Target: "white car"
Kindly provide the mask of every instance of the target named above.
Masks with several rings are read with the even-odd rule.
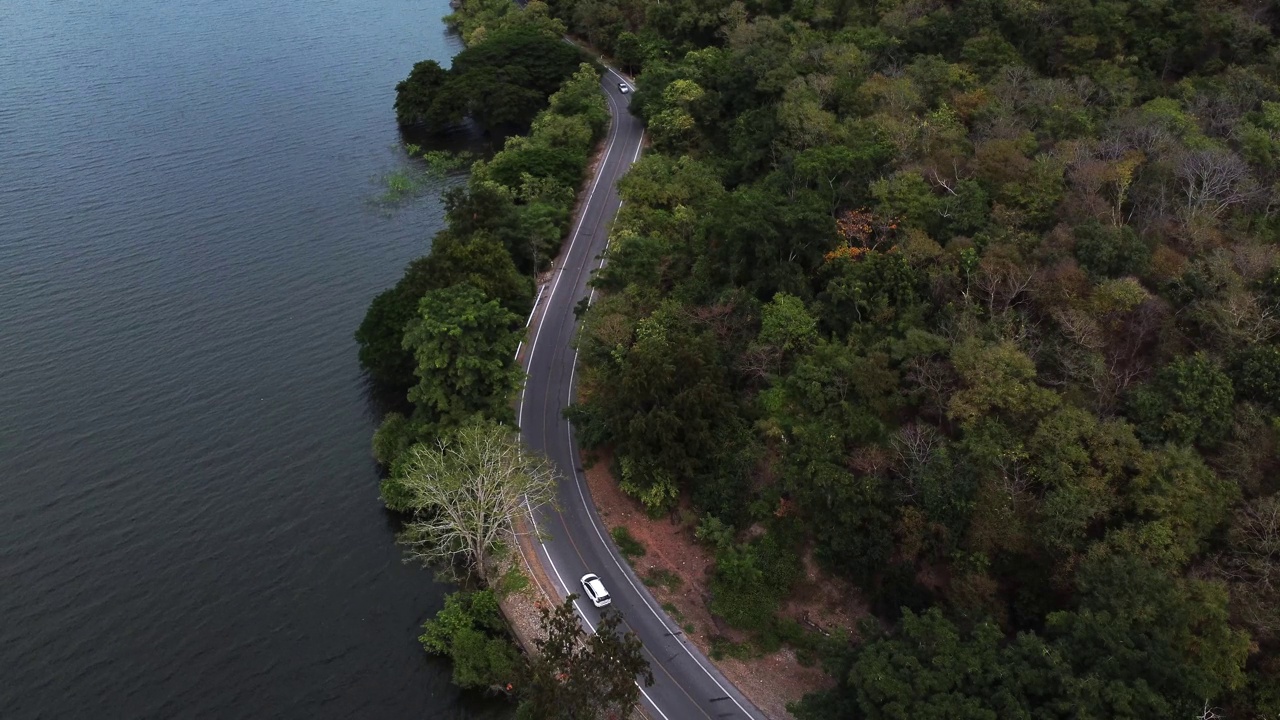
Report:
[[[597,575],[589,573],[581,578],[581,583],[587,596],[597,608],[605,607],[611,603],[611,598],[608,593],[603,584]]]
[[[624,82],[620,82],[618,85],[619,91],[624,94],[629,93],[631,90],[630,86]]]

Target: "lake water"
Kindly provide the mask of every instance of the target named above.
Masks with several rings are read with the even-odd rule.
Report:
[[[0,0],[0,718],[470,718],[506,716],[504,709],[461,695],[448,683],[448,667],[422,653],[415,630],[441,606],[445,591],[426,570],[401,564],[391,521],[380,506],[368,442],[377,417],[357,367],[352,333],[372,295],[393,283],[408,260],[426,252],[442,211],[432,197],[394,214],[372,208],[377,177],[398,163],[392,86],[420,59],[446,60],[459,48],[440,23],[446,0]]]

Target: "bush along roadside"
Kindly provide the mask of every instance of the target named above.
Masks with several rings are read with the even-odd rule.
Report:
[[[510,137],[502,150],[489,160],[474,163],[468,184],[445,193],[447,226],[436,235],[430,254],[410,262],[398,284],[374,298],[356,334],[361,364],[375,382],[406,395],[414,407],[412,414],[390,414],[374,437],[374,453],[379,462],[394,469],[396,457],[414,443],[437,437],[477,415],[498,421],[509,421],[509,399],[521,376],[513,356],[533,301],[535,274],[549,266],[567,230],[575,198],[593,148],[607,127],[609,115],[599,88],[599,72],[584,62],[549,99],[549,105],[533,119],[528,135]]]
[[[598,707],[601,714],[632,706],[639,696],[633,678],[646,667],[634,635],[609,633],[607,639],[583,639],[570,604],[543,613],[539,657],[528,661],[515,649],[499,608],[500,592],[507,587],[516,535],[514,520],[525,496],[536,502],[552,498],[551,470],[544,460],[524,450],[514,436],[511,402],[524,377],[514,356],[534,299],[535,276],[548,267],[568,229],[577,193],[593,150],[610,122],[598,70],[561,39],[564,28],[536,1],[522,11],[509,2],[468,2],[447,19],[468,44],[447,72],[433,62],[419,63],[397,88],[396,115],[401,124],[440,133],[467,117],[488,130],[518,130],[490,160],[475,162],[467,184],[445,192],[446,227],[435,236],[430,253],[409,263],[399,283],[374,298],[356,334],[361,365],[378,386],[404,396],[409,411],[389,413],[373,436],[373,454],[387,472],[380,489],[385,504],[407,518],[399,538],[410,559],[420,559],[464,582],[469,589],[449,595],[442,610],[424,625],[420,640],[427,651],[452,658],[456,685],[518,695],[523,715],[558,718],[556,708]],[[589,673],[567,672],[584,664],[596,668]]]

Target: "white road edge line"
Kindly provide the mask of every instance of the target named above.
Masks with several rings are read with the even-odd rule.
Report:
[[[569,589],[550,555],[546,550],[545,543],[540,542],[544,555],[565,592],[565,598],[570,594]],[[637,680],[636,685],[640,692],[656,712],[665,720],[670,720],[657,704],[649,695]],[[596,629],[575,600],[573,604],[581,620],[590,630],[594,634]],[[540,534],[532,509],[529,505],[526,497],[525,505],[529,510],[530,517],[534,525],[535,533]]]
[[[544,290],[545,290],[545,284],[540,287],[529,315],[526,321],[525,329],[528,328],[536,312]],[[521,351],[523,347],[523,338],[518,345],[515,353],[514,358],[518,360]]]
[[[565,255],[566,260],[571,256],[592,199],[604,172],[598,173],[586,200],[583,204],[583,209]],[[610,130],[610,138],[600,164],[602,168],[606,165],[617,137],[617,131],[620,123],[615,121]],[[538,539],[546,557],[567,595],[569,594],[568,588],[545,547],[545,543]],[[637,681],[637,688],[657,713],[665,720],[670,720]],[[548,303],[553,298],[564,270],[563,266],[556,271],[556,278],[552,285],[551,292],[548,296]],[[531,346],[529,361],[531,365],[543,324],[540,323]],[[518,417],[518,425],[523,425],[524,400],[526,387],[522,387]],[[536,534],[540,535],[533,509],[529,506],[526,497],[526,506]],[[595,629],[575,601],[574,606],[582,620],[594,633]],[[528,327],[537,308],[537,300],[526,323]],[[540,299],[545,288],[545,284],[539,289],[538,298]],[[523,340],[517,348],[517,359],[523,344]],[[606,98],[613,104],[612,98],[606,91]]]
[[[634,583],[614,551],[613,547],[604,537],[584,493],[581,478],[575,466],[573,473],[578,492],[593,528],[621,573],[643,603],[668,632],[672,632],[662,615],[652,605],[638,586]],[[715,676],[697,657],[683,641],[677,641],[680,646],[718,688],[749,718],[756,718],[718,680]],[[574,451],[571,424],[566,421],[566,438],[572,455]],[[570,386],[572,389],[572,373]]]
[[[598,186],[617,136],[617,132],[620,122],[614,121],[610,130],[610,138],[603,157],[600,162],[601,170],[597,174],[587,198],[582,205],[582,212],[579,217],[576,227],[570,238],[570,244],[565,254],[566,265],[568,259],[572,256],[573,250],[588,212],[592,198]],[[529,356],[529,362],[531,366],[544,323],[540,322],[539,326],[535,333]],[[556,277],[548,297],[548,304],[553,299],[560,280],[563,276],[565,267],[563,266],[556,271]],[[522,390],[520,409],[517,421],[518,425],[522,425],[524,404]],[[612,105],[612,98],[606,91],[606,96]]]
[[[606,541],[589,504],[586,499],[581,479],[575,462],[573,474],[580,498],[597,535],[609,552],[610,557],[641,600],[669,633],[671,628],[660,613],[652,605],[632,580],[615,553],[611,544]],[[678,642],[683,649],[729,699],[749,718],[755,717],[729,692],[687,646],[684,642]],[[578,352],[576,348],[568,386],[571,395],[575,386],[574,381],[578,359]],[[573,441],[571,423],[566,421],[566,433],[571,457],[575,457],[575,449]],[[644,136],[642,132],[632,163],[636,162],[643,146]],[[606,261],[603,252],[597,270],[602,269]],[[595,290],[593,287],[589,299],[589,304],[594,301]],[[573,398],[566,398],[566,403]],[[619,210],[623,202],[619,202]]]
[[[645,605],[665,629],[670,631],[670,627],[660,613],[656,611],[627,573],[618,559],[612,546],[604,537],[586,499],[582,486],[582,480],[574,464],[573,473],[576,487],[593,527],[618,569]],[[680,646],[726,696],[749,718],[755,717],[726,689],[703,663],[693,653],[684,642],[679,642]],[[583,211],[579,217],[577,225],[571,237],[569,247],[565,254],[566,260],[571,256],[586,216],[588,208],[604,172],[598,173],[586,200],[583,204]],[[533,509],[528,503],[526,497],[526,505],[544,555],[568,595],[568,588],[545,547],[545,543],[541,539]],[[615,121],[610,129],[610,138],[600,164],[602,169],[606,165],[616,139],[619,123]],[[531,366],[544,323],[540,323],[532,341],[529,356],[529,363]],[[565,270],[563,266],[557,270],[548,299],[549,305],[554,296]],[[523,427],[523,413],[525,406],[525,388],[521,389],[517,424]],[[570,457],[575,457],[571,424],[566,421],[566,437],[569,443]],[[569,392],[572,393],[578,355],[576,349],[569,384]],[[664,719],[668,720],[666,716],[637,682],[643,695]],[[636,161],[643,147],[644,135],[642,131],[632,163]],[[575,608],[586,624],[592,626],[575,602]],[[611,95],[606,90],[606,98],[616,111],[617,107]],[[625,80],[615,69],[608,68],[614,75]],[[603,267],[603,257],[600,266]]]

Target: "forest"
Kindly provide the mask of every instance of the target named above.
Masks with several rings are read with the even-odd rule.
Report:
[[[398,399],[373,436],[373,454],[384,470],[380,487],[383,502],[392,512],[407,561],[420,561],[461,586],[423,626],[419,641],[427,652],[450,658],[455,685],[497,695],[518,703],[514,716],[531,720],[575,720],[618,716],[638,703],[642,682],[654,683],[638,637],[625,628],[620,614],[606,612],[590,636],[584,632],[570,598],[556,607],[542,605],[529,654],[520,653],[502,606],[524,593],[530,581],[519,568],[517,519],[529,501],[537,505],[554,499],[554,469],[515,438],[511,400],[525,377],[515,357],[534,298],[534,279],[558,252],[589,159],[610,119],[600,87],[600,72],[578,48],[563,41],[565,26],[534,1],[522,10],[512,3],[464,7],[446,19],[467,45],[446,70],[434,61],[419,62],[396,88],[396,122],[422,136],[443,135],[471,122],[502,149],[471,166],[467,180],[444,191],[445,226],[432,240],[429,253],[412,261],[396,285],[375,296],[356,334],[360,363],[375,387]],[[422,147],[405,144],[411,155]],[[441,159],[429,151],[422,160]]]
[[[580,402],[569,411],[583,445],[612,450],[615,478],[655,515],[691,508],[703,518],[698,535],[716,550],[711,609],[766,649],[799,639],[777,613],[810,557],[831,577],[852,583],[869,612],[852,639],[820,653],[836,685],[794,706],[797,718],[1264,718],[1280,714],[1280,487],[1276,476],[1280,402],[1280,58],[1274,5],[1246,0],[883,0],[548,0],[550,15],[637,75],[632,110],[646,121],[651,146],[620,186],[624,203],[580,338]]]

